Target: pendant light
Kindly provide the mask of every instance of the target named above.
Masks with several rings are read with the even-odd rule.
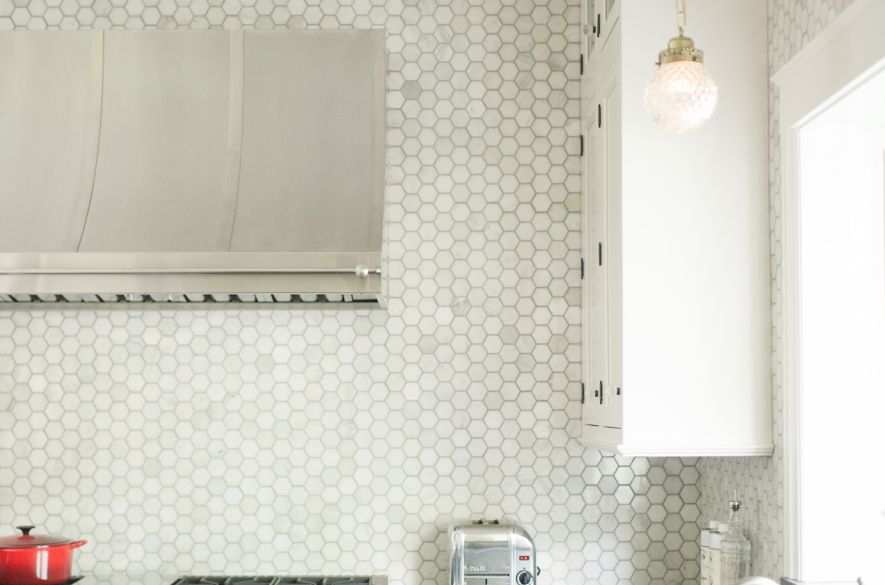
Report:
[[[696,48],[692,39],[684,35],[685,27],[685,0],[676,0],[678,35],[670,40],[666,49],[660,52],[655,72],[649,81],[644,92],[644,104],[646,112],[657,125],[668,132],[680,133],[700,127],[713,116],[718,100],[718,89],[711,75],[705,70],[703,62],[703,51]]]

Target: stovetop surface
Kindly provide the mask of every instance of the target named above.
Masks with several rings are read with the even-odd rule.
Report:
[[[184,576],[175,581],[172,585],[370,585],[370,577],[354,576],[338,576],[334,577],[318,576]]]

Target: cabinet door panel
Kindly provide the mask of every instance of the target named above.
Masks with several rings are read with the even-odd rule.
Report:
[[[595,28],[596,22],[595,0],[581,0],[581,29],[580,31],[582,43],[582,50],[585,56],[585,65],[594,51],[597,37]]]
[[[589,58],[591,48],[589,35],[587,34],[589,29],[589,7],[593,5],[591,0],[580,0],[580,31],[581,53],[583,59],[585,59],[584,65]]]
[[[622,411],[622,292],[621,280],[622,266],[621,243],[622,239],[621,218],[621,99],[619,71],[613,66],[604,76],[600,91],[600,132],[603,145],[601,159],[605,204],[604,218],[605,252],[603,260],[606,276],[605,280],[607,304],[606,325],[606,367],[607,375],[603,400],[604,406],[604,425],[621,429],[623,420]]]
[[[620,7],[620,0],[595,0],[597,16],[597,24],[598,30],[596,35],[597,46],[600,48],[607,48],[611,43],[612,37],[612,33],[619,19]]]
[[[585,265],[584,290],[585,294],[584,313],[586,369],[585,376],[585,401],[583,407],[583,419],[586,424],[603,425],[605,405],[601,394],[607,377],[607,333],[606,329],[607,299],[606,273],[600,261],[600,251],[605,239],[606,198],[602,183],[602,136],[597,126],[594,106],[593,115],[584,126],[584,137],[586,148],[583,164],[583,241]]]

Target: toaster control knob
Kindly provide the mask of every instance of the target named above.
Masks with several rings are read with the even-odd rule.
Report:
[[[516,581],[518,585],[530,585],[533,581],[533,575],[528,571],[523,570],[518,572],[516,576]]]

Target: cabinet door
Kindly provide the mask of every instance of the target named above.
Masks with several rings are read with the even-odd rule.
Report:
[[[587,46],[587,54],[592,56],[608,47],[610,42],[612,32],[619,19],[619,0],[586,0],[586,5],[582,5],[582,40]]]
[[[597,25],[599,29],[597,35],[601,45],[606,45],[610,42],[611,34],[618,21],[619,17],[620,0],[595,0],[597,7],[598,18]]]
[[[614,429],[622,427],[621,377],[620,262],[620,195],[620,93],[617,63],[611,62],[601,75],[598,91],[594,96],[595,105],[591,110],[585,128],[589,148],[584,163],[585,191],[585,220],[586,318],[586,358],[587,362],[585,400],[583,416],[585,424]]]
[[[598,111],[598,130],[601,146],[600,166],[604,196],[604,244],[600,258],[605,275],[606,297],[606,369],[607,375],[603,389],[603,425],[621,429],[623,419],[622,412],[623,380],[622,371],[622,288],[621,169],[621,98],[619,68],[612,65],[605,74],[600,85]]]
[[[586,65],[589,60],[592,47],[592,38],[589,33],[590,27],[590,13],[592,10],[593,0],[580,0],[580,34],[582,67],[583,76],[587,74],[587,69]]]
[[[607,310],[608,302],[607,295],[606,272],[601,259],[605,238],[606,212],[606,197],[603,185],[602,135],[598,127],[597,109],[594,105],[584,124],[585,155],[582,161],[583,213],[583,240],[585,272],[584,284],[585,372],[585,386],[583,410],[584,424],[603,425],[605,420],[604,388],[607,377],[608,359]],[[598,95],[594,95],[593,102],[598,104]]]

